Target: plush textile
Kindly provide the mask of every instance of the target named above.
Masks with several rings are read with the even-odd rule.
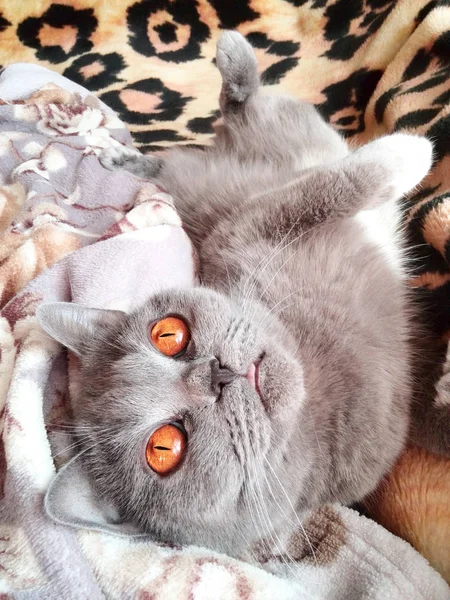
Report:
[[[160,546],[145,538],[123,538],[92,531],[74,530],[55,524],[43,513],[43,496],[54,471],[71,456],[73,449],[65,424],[70,416],[70,396],[77,384],[77,361],[40,330],[34,314],[40,302],[67,300],[92,306],[131,310],[154,291],[175,286],[192,286],[195,281],[195,262],[191,246],[168,195],[153,184],[120,171],[112,174],[101,167],[96,154],[105,146],[129,141],[127,133],[114,115],[103,110],[96,99],[85,95],[84,99],[51,83],[40,87],[29,99],[0,103],[1,188],[12,207],[4,227],[4,304],[0,318],[3,448],[0,515],[1,567],[0,590],[6,597],[36,599],[136,598],[175,599],[311,598],[360,600],[450,598],[450,590],[444,581],[410,545],[348,508],[327,506],[311,514],[304,523],[304,531],[295,520],[287,540],[263,540],[239,562],[203,549]],[[45,80],[47,72],[23,65],[7,68],[0,79],[0,99],[4,88],[10,93],[23,77],[36,85],[36,75]]]
[[[153,151],[174,144],[207,144],[218,109],[219,76],[213,64],[216,40],[222,28],[237,28],[254,44],[266,84],[319,105],[325,117],[355,145],[394,130],[408,130],[428,135],[435,143],[436,166],[420,188],[405,203],[405,220],[416,260],[412,284],[426,304],[426,316],[433,326],[435,346],[445,354],[445,345],[450,337],[449,203],[450,175],[450,6],[448,0],[172,0],[114,0],[65,0],[59,4],[46,0],[23,0],[19,2],[0,1],[0,63],[6,65],[18,61],[38,63],[51,68],[88,88],[110,105],[129,126],[136,146]],[[416,546],[450,581],[448,542],[450,535],[450,515],[448,501],[450,486],[449,462],[415,447],[407,450],[389,478],[384,482],[369,508],[378,521]],[[1,246],[0,283],[18,291],[31,278],[61,257],[69,246],[56,238],[51,244],[37,238],[38,257],[29,262],[21,238],[17,238],[17,254],[22,253],[22,268],[8,272],[8,262]],[[448,356],[444,376],[438,384],[436,403],[442,429],[449,422],[450,360]],[[12,220],[20,204],[14,189],[2,188],[1,220]]]

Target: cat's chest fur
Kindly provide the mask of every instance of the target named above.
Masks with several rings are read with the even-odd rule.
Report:
[[[251,300],[261,302],[288,327],[303,353],[302,362],[313,369],[326,370],[332,382],[344,376],[350,381],[353,373],[363,373],[371,366],[371,377],[389,369],[389,363],[404,355],[405,341],[403,334],[407,327],[407,299],[405,295],[401,238],[398,233],[399,213],[395,202],[385,203],[381,207],[359,212],[356,216],[323,224],[317,227],[295,227],[295,222],[282,228],[281,221],[268,219],[268,227],[261,227],[265,214],[271,207],[250,198],[261,190],[275,183],[279,175],[267,165],[263,175],[259,164],[253,172],[247,168],[245,172],[234,171],[234,179],[217,188],[205,169],[203,176],[209,186],[207,195],[198,187],[196,193],[197,202],[189,203],[188,227],[195,225],[200,262],[202,283],[234,297],[242,305]],[[320,394],[325,394],[322,381]]]
[[[246,259],[250,269],[260,263],[267,263],[266,267],[258,272],[270,271],[278,262],[274,255],[286,257],[291,253],[306,254],[307,262],[312,263],[308,253],[311,237],[305,227],[294,223],[287,225],[283,231],[278,214],[273,220],[271,212],[277,208],[257,201],[257,196],[273,189],[278,189],[289,173],[295,172],[300,176],[320,166],[320,162],[312,167],[309,162],[301,159],[287,158],[282,165],[256,158],[242,163],[242,158],[231,153],[194,153],[190,155],[174,152],[170,161],[160,175],[160,181],[173,195],[187,232],[197,248],[202,260],[204,276],[210,281],[213,274],[208,273],[207,265],[212,261],[216,270],[219,263],[231,270],[239,265],[245,269]],[[390,268],[399,278],[403,278],[402,242],[399,233],[400,213],[396,202],[391,201],[370,210],[361,211],[351,220],[358,224],[356,228],[336,223],[331,225],[332,235],[322,235],[325,246],[329,246],[328,255],[336,252],[336,242],[347,257],[356,251],[354,247],[345,251],[346,240],[357,235],[360,247],[366,245],[378,248]],[[259,223],[267,212],[267,231],[263,231]],[[289,259],[288,271],[300,261]],[[313,236],[315,246],[319,236]],[[324,232],[331,231],[327,224]],[[298,244],[293,240],[298,237]]]
[[[282,223],[282,218],[271,218],[274,207],[258,201],[258,195],[279,185],[285,176],[284,171],[262,162],[247,163],[244,170],[234,158],[225,156],[213,163],[206,160],[191,164],[194,174],[188,194],[184,193],[181,213],[187,232],[194,241],[200,256],[202,281],[209,285],[249,296],[256,295],[271,307],[289,293],[301,286],[308,296],[316,290],[330,288],[354,289],[362,278],[376,286],[377,272],[387,270],[388,280],[392,275],[402,285],[404,274],[402,239],[399,234],[400,212],[395,202],[389,202],[373,209],[361,211],[350,219],[334,221],[317,227],[309,227],[295,221]],[[171,186],[176,196],[179,192],[171,177]]]

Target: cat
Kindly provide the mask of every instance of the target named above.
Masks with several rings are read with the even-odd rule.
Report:
[[[398,200],[421,181],[431,167],[432,147],[427,139],[407,134],[390,134],[353,151],[311,105],[293,98],[265,94],[260,85],[256,59],[251,45],[237,32],[223,32],[218,43],[216,61],[223,80],[220,98],[222,118],[212,146],[204,149],[175,148],[160,156],[144,156],[130,148],[108,148],[100,158],[106,168],[124,168],[141,177],[152,179],[170,193],[199,255],[201,284],[193,289],[160,292],[131,314],[58,303],[41,306],[37,316],[46,332],[80,357],[82,389],[72,403],[80,454],[58,473],[47,496],[47,511],[60,522],[127,534],[143,532],[157,540],[205,546],[237,556],[244,548],[313,508],[333,501],[348,505],[369,494],[394,463],[406,442],[412,393],[410,323],[413,307],[406,287],[407,267]]]

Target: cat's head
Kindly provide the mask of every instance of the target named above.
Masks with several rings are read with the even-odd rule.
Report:
[[[47,495],[47,510],[54,519],[76,526],[104,529],[121,533],[146,532],[160,540],[208,545],[232,553],[242,544],[267,533],[267,523],[281,518],[280,507],[286,500],[281,489],[268,493],[268,483],[275,473],[283,479],[284,468],[288,469],[293,433],[304,399],[302,367],[296,357],[296,342],[275,317],[263,308],[252,303],[241,306],[224,296],[202,287],[186,291],[173,291],[157,295],[131,315],[116,311],[90,309],[67,303],[48,304],[41,307],[37,315],[44,329],[78,356],[81,364],[79,388],[72,402],[80,454],[58,473]],[[285,490],[295,483],[286,471]],[[297,464],[297,481],[301,478]]]

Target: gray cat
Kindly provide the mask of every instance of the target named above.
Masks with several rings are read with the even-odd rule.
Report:
[[[217,46],[217,64],[223,79],[220,103],[223,118],[212,147],[203,150],[174,149],[159,157],[144,156],[131,149],[105,151],[101,162],[109,168],[126,168],[137,175],[157,181],[172,197],[199,254],[201,287],[157,294],[135,313],[89,309],[65,303],[42,306],[37,314],[44,329],[81,358],[81,393],[72,401],[80,454],[58,473],[46,498],[49,515],[64,523],[125,533],[144,532],[159,540],[203,545],[235,555],[256,540],[325,502],[353,503],[371,492],[402,450],[407,435],[412,391],[410,328],[412,310],[406,287],[406,271],[397,201],[420,182],[430,168],[433,150],[427,139],[399,134],[383,137],[353,152],[312,106],[287,97],[265,95],[260,91],[256,60],[251,47],[239,33],[225,31]]]

